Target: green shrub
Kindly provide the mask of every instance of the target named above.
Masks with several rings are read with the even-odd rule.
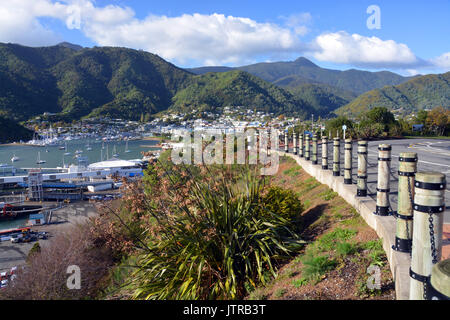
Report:
[[[304,209],[300,201],[296,195],[292,190],[288,189],[284,189],[280,187],[276,186],[271,186],[262,198],[263,205],[264,209],[262,213],[263,215],[267,215],[269,211],[278,215],[286,219],[292,220],[293,219],[300,216]]]
[[[216,171],[213,176],[203,175],[191,177],[185,193],[181,197],[178,193],[180,188],[171,187],[169,178],[156,186],[153,193],[162,197],[157,207],[148,206],[149,213],[157,218],[154,232],[147,234],[146,247],[137,262],[139,267],[134,274],[133,279],[135,287],[134,298],[141,299],[239,299],[246,295],[249,290],[267,282],[267,274],[275,277],[278,259],[286,258],[299,249],[304,243],[293,230],[291,221],[287,218],[301,212],[301,206],[294,194],[277,187],[263,195],[263,186],[260,179],[251,175],[242,178],[245,182],[243,187],[238,190],[226,171],[223,175],[224,179],[218,178]],[[172,203],[171,211],[168,215],[165,205]],[[159,185],[164,189],[158,190]]]
[[[39,242],[36,242],[32,247],[29,252],[27,257],[27,261],[31,261],[30,260],[32,256],[41,252],[41,248]]]

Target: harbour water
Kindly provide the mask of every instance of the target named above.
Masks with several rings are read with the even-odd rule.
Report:
[[[120,159],[127,160],[143,158],[141,152],[156,149],[155,145],[157,145],[158,141],[152,140],[134,140],[128,141],[128,148],[129,152],[125,152],[126,146],[126,141],[111,141],[107,142],[85,139],[67,141],[67,150],[60,150],[58,146],[38,147],[34,146],[14,145],[0,145],[0,164],[5,164],[12,165],[18,168],[33,168],[40,167],[36,163],[40,152],[40,159],[47,161],[40,165],[43,168],[53,168],[60,167],[64,164],[77,164],[77,160],[74,153],[78,150],[82,150],[81,156],[87,157],[89,163],[97,162],[111,158],[115,151]],[[14,155],[19,157],[20,161],[11,162],[11,159]],[[88,152],[87,146],[93,149]],[[70,152],[70,155],[63,155],[67,152]],[[2,175],[2,170],[0,166],[0,175]]]
[[[97,162],[111,158],[114,152],[117,154],[117,158],[125,160],[142,159],[142,152],[158,149],[156,146],[159,141],[151,140],[132,140],[128,141],[128,148],[129,152],[125,152],[126,148],[126,141],[113,141],[105,142],[88,139],[81,139],[67,141],[67,150],[62,150],[57,146],[42,147],[18,145],[0,145],[0,163],[5,164],[12,165],[17,168],[35,168],[40,167],[36,162],[40,152],[40,159],[47,161],[40,165],[41,168],[55,168],[60,167],[64,164],[77,164],[77,160],[74,155],[77,150],[82,150],[81,156],[87,157],[88,163],[92,163]],[[18,219],[0,222],[0,230],[14,228],[24,226],[29,218]],[[11,159],[14,155],[19,157],[20,161],[11,162]],[[11,173],[3,172],[0,166],[0,175],[9,175]],[[71,155],[63,155],[68,151]],[[88,145],[92,150],[87,150]]]

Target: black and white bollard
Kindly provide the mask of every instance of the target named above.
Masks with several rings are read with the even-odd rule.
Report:
[[[377,188],[376,207],[376,211],[373,213],[380,216],[386,216],[390,215],[390,204],[389,200],[390,186],[390,174],[391,152],[392,148],[391,145],[385,144],[380,144],[378,147],[378,171]]]
[[[364,140],[362,141],[358,141],[358,146],[357,150],[358,158],[357,183],[357,197],[367,197],[367,166],[368,146],[368,142]]]
[[[305,158],[306,160],[310,160],[310,135],[308,134],[306,134],[305,139]]]
[[[317,142],[318,138],[317,139],[317,134],[313,134],[312,141],[312,163],[313,165],[317,165],[318,163],[318,146]]]
[[[344,149],[344,184],[352,184],[352,139],[347,139],[345,140]]]
[[[427,288],[427,300],[450,300],[450,259],[447,259],[440,262],[433,266],[429,285]]]
[[[413,217],[414,185],[415,175],[417,169],[417,153],[405,152],[399,154],[398,186],[398,201],[397,199],[398,206],[396,214],[395,212],[396,222],[396,232],[395,243],[393,249],[400,252],[411,253],[412,243]]]
[[[304,132],[303,132],[299,134],[299,155],[300,157],[304,157]]]
[[[285,153],[289,153],[288,137],[288,131],[287,128],[284,132],[284,149]]]
[[[418,172],[415,176],[415,190],[414,203],[413,207],[414,211],[411,264],[410,273],[411,278],[410,287],[410,300],[421,300],[426,299],[428,285],[433,266],[440,261],[442,252],[442,243],[443,223],[445,207],[445,197],[446,182],[444,174],[435,172]]]
[[[340,176],[340,141],[339,137],[335,137],[333,140],[333,176]]]
[[[297,134],[294,130],[293,135],[293,154],[296,155],[298,154],[297,141]]]
[[[328,140],[327,136],[323,136],[322,139],[322,169],[324,170],[328,170]]]

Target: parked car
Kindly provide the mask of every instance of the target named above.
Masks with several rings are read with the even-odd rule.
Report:
[[[38,232],[37,237],[39,239],[47,239],[48,237],[48,232],[42,231],[44,232]]]
[[[0,283],[0,288],[6,288],[8,285],[8,281],[6,278],[4,281],[3,279]]]
[[[16,235],[12,235],[10,239],[11,242],[14,243],[19,243],[21,240],[21,238],[19,238],[19,235],[15,234]]]
[[[9,279],[8,278],[7,272],[1,272],[0,275],[0,279],[1,281]]]

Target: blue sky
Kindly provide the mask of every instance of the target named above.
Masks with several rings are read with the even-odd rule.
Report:
[[[207,65],[223,65],[234,66],[266,61],[292,60],[300,56],[305,56],[321,66],[338,69],[389,70],[403,74],[430,73],[446,72],[450,70],[450,0],[421,1],[341,0],[292,1],[288,0],[267,1],[237,0],[218,1],[212,0],[174,1],[108,0],[0,0],[0,42],[14,42],[32,46],[51,45],[63,40],[89,47],[96,45],[122,46],[150,51],[180,66],[187,67]],[[366,22],[370,15],[366,11],[370,5],[377,5],[380,10],[380,29],[368,29]]]

